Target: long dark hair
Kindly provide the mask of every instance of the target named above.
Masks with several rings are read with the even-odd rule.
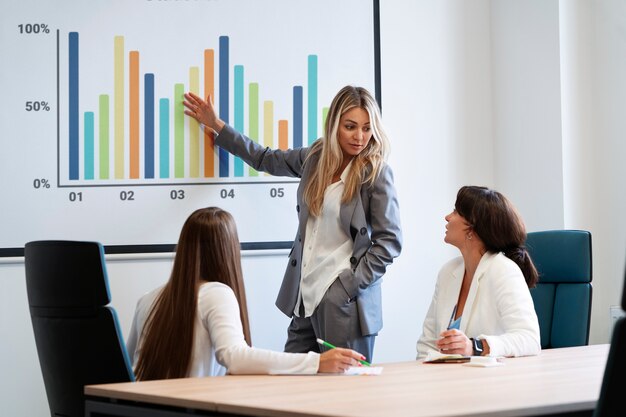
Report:
[[[194,327],[197,310],[197,298],[200,285],[205,282],[221,282],[232,288],[239,303],[240,315],[246,341],[251,344],[247,307],[241,267],[240,246],[236,227],[233,217],[227,212],[214,206],[197,210],[189,216],[182,228],[177,247],[172,272],[169,280],[157,298],[146,320],[139,356],[135,371],[138,380],[177,378],[188,376],[194,337]]]
[[[472,229],[480,238],[488,251],[497,253],[502,252],[520,267],[529,288],[535,287],[538,280],[538,273],[530,256],[525,247],[525,243],[527,235],[525,226],[521,217],[515,208],[506,197],[497,191],[485,187],[475,186],[464,186],[458,191],[455,206],[456,211],[469,223]]]

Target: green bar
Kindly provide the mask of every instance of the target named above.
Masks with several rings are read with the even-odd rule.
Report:
[[[256,142],[258,142],[259,136],[259,87],[258,83],[249,83],[249,134],[248,136]],[[250,166],[249,171],[249,176],[258,176],[258,172]]]
[[[110,162],[109,155],[109,142],[110,138],[109,125],[109,96],[104,94],[99,96],[99,175],[99,179],[109,179],[109,166]]]
[[[183,107],[184,84],[180,83],[175,84],[173,105],[174,107],[174,167],[175,178],[184,178],[184,105]]]

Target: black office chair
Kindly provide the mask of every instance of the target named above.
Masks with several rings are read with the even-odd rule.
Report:
[[[58,241],[36,241],[25,244],[25,268],[28,299],[37,350],[50,410],[52,416],[84,417],[84,385],[105,383],[134,381],[134,377],[115,311],[112,307],[108,307],[110,298],[103,246],[96,242]]]
[[[596,408],[594,412],[594,417],[608,417],[610,416],[621,417],[626,415],[626,403],[623,398],[624,392],[622,384],[624,383],[626,372],[626,317],[619,317],[616,322],[613,331],[609,353],[604,373],[600,394]]]
[[[536,288],[530,289],[539,322],[542,349],[587,345],[589,338],[592,296],[592,266],[591,235],[588,231],[574,230],[553,230],[528,233],[526,247],[539,272],[539,282]]]
[[[594,412],[594,417],[620,417],[626,415],[626,403],[622,396],[624,392],[622,384],[626,381],[626,317],[623,316],[617,319],[613,330],[609,352],[603,378],[600,394],[596,408]],[[626,269],[625,271],[621,305],[622,310],[626,310]]]

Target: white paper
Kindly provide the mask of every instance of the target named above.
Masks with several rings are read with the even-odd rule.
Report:
[[[383,367],[363,366],[361,367],[351,367],[347,369],[344,373],[344,375],[379,375],[383,372]]]
[[[505,364],[499,361],[496,357],[472,356],[470,362],[463,364],[464,366],[481,367],[490,367],[501,366]]]

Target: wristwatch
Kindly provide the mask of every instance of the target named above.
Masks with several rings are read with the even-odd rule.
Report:
[[[473,350],[473,356],[481,356],[483,352],[483,343],[481,339],[475,338],[469,338],[472,342]]]

